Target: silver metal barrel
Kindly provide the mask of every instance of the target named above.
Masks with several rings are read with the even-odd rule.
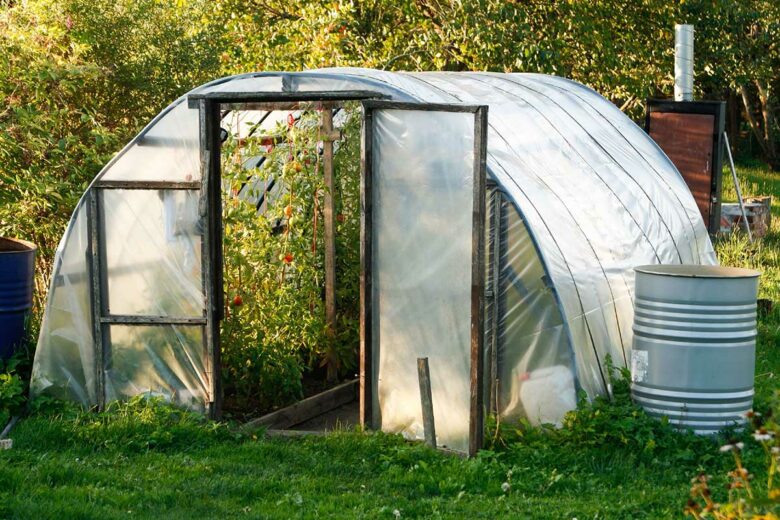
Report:
[[[650,265],[636,268],[634,337],[631,361],[632,396],[651,416],[668,417],[671,424],[703,434],[711,434],[731,425],[744,424],[744,414],[752,408],[755,360],[756,306],[759,272],[746,269],[715,266],[685,265]]]

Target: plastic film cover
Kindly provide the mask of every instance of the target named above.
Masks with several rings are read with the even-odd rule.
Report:
[[[174,181],[196,181],[200,179],[199,130],[199,110],[189,109],[186,101],[180,101],[154,124],[144,130],[129,147],[121,153],[102,175],[102,180]]]
[[[140,190],[106,189],[101,192],[103,218],[105,229],[106,268],[108,283],[108,306],[110,313],[118,315],[142,315],[182,317],[203,316],[204,300],[201,275],[201,245],[202,235],[198,212],[199,191],[181,190]]]
[[[470,357],[472,238],[472,212],[474,192],[474,113],[376,109],[373,116],[373,267],[373,346],[376,360],[375,423],[385,431],[400,432],[411,438],[424,439],[416,359],[420,357],[429,357],[437,444],[464,452],[468,450],[470,406]]]
[[[514,207],[505,200],[501,200],[498,233],[494,235],[499,242],[498,246],[497,315],[497,376],[499,381],[497,391],[497,411],[503,417],[509,419],[525,418],[532,424],[550,423],[560,427],[564,414],[576,407],[576,375],[570,346],[549,278],[545,272],[526,227]],[[495,247],[491,240],[488,247]]]
[[[87,260],[89,252],[88,247],[86,205],[81,204],[75,213],[65,240],[60,243],[56,256],[52,283],[42,324],[32,372],[31,391],[32,396],[44,394],[62,399],[75,401],[87,407],[97,404],[95,389],[95,359],[90,301],[91,284]]]
[[[197,411],[204,411],[208,397],[205,352],[201,326],[142,326],[110,326],[111,347],[105,372],[106,401],[129,398],[141,394],[159,397]]]

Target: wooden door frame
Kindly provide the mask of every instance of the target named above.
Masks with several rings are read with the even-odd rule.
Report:
[[[204,232],[202,256],[206,322],[204,339],[207,356],[211,400],[208,413],[213,420],[221,418],[222,410],[220,322],[224,317],[223,264],[222,190],[220,122],[223,110],[297,110],[301,103],[333,103],[383,98],[383,94],[362,90],[345,91],[273,92],[238,92],[222,91],[190,94],[187,98],[188,108],[199,110],[199,139],[200,145],[201,187],[199,210]]]
[[[369,100],[362,103],[364,109],[362,131],[361,164],[361,238],[360,243],[361,261],[360,284],[360,338],[359,391],[360,423],[363,428],[376,428],[373,423],[374,375],[373,367],[378,355],[378,345],[374,345],[372,330],[372,309],[373,275],[372,271],[373,195],[373,114],[375,110],[395,110],[474,113],[474,169],[471,281],[470,376],[469,456],[475,455],[482,446],[484,438],[484,352],[485,236],[487,127],[488,107],[483,105],[420,103]]]

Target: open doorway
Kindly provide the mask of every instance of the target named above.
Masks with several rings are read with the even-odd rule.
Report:
[[[220,111],[220,162],[222,202],[222,290],[220,339],[223,414],[240,419],[257,418],[307,398],[341,388],[339,413],[304,424],[305,429],[356,425],[358,418],[356,380],[359,343],[360,208],[360,148],[361,106],[356,101],[294,101],[236,106]]]

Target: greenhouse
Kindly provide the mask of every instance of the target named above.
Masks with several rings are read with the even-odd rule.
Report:
[[[293,73],[258,73],[226,78],[199,87],[168,106],[101,171],[82,198],[59,245],[33,369],[31,391],[101,407],[110,401],[147,393],[218,416],[221,391],[219,338],[223,301],[220,145],[226,135],[246,135],[248,126],[270,128],[307,107],[336,112],[345,102],[359,105],[362,115],[360,321],[360,411],[365,426],[423,438],[417,358],[428,357],[436,431],[441,445],[471,453],[480,445],[484,413],[495,412],[506,418],[524,417],[534,424],[559,424],[582,390],[590,397],[609,393],[608,360],[618,366],[628,365],[632,338],[634,266],[650,264],[716,264],[715,254],[697,206],[679,172],[650,138],[616,107],[589,88],[562,78],[533,74],[467,73],[396,73],[364,69],[328,69]],[[245,195],[262,211],[263,201],[278,194],[260,174],[246,183],[255,189]]]

